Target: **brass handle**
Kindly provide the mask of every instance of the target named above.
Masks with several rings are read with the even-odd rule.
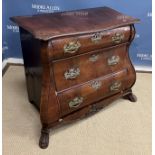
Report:
[[[124,38],[124,34],[119,33],[115,33],[114,37],[113,35],[112,38],[112,42],[116,44],[117,44],[121,43]]]
[[[108,58],[108,65],[111,65],[109,66],[114,65],[115,65],[119,63],[120,59],[120,57],[116,55],[117,56],[113,55],[112,57]]]
[[[83,104],[83,97],[75,97],[74,99],[69,102],[69,106],[70,108],[74,108],[78,107],[82,102]]]
[[[69,43],[64,45],[64,53],[68,53],[73,54],[78,51],[78,50],[81,46],[81,45],[77,40],[76,42],[74,41],[70,42]]]
[[[114,82],[110,87],[110,90],[113,91],[118,91],[120,88],[122,84],[120,81],[118,81]]]
[[[96,54],[92,55],[89,59],[89,61],[94,62],[96,62],[98,60],[99,56],[100,55],[94,55]]]
[[[98,32],[94,34],[93,35],[91,38],[91,39],[93,43],[97,43],[102,40],[102,34]]]
[[[102,82],[100,81],[93,81],[91,85],[92,88],[96,90],[100,88],[102,86]]]
[[[78,68],[70,68],[69,70],[64,73],[64,76],[66,80],[70,79],[74,79],[78,76],[80,75],[80,69]]]

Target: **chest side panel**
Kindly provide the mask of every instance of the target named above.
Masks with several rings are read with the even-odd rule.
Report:
[[[30,102],[35,104],[38,109],[40,109],[41,88],[42,78],[42,69],[40,51],[40,41],[34,38],[30,33],[25,30],[21,28],[20,29],[20,34],[22,51],[23,55],[24,65],[26,80],[26,84],[28,93],[28,97]]]

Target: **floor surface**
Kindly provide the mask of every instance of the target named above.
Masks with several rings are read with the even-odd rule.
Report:
[[[135,103],[132,103],[126,100],[120,99],[114,102],[110,105],[91,117],[82,120],[75,123],[52,130],[50,134],[50,143],[47,149],[43,150],[38,147],[38,141],[39,139],[41,126],[38,112],[33,105],[28,102],[25,81],[23,66],[11,66],[7,71],[3,77],[3,155],[151,155],[151,107],[151,79],[152,74],[142,73],[137,73],[137,80],[133,90],[139,100]]]

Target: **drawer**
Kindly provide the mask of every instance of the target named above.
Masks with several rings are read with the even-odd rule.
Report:
[[[49,44],[50,52],[49,51],[50,57],[53,57],[53,59],[58,59],[64,57],[68,57],[79,54],[94,50],[98,49],[115,45],[129,41],[130,35],[130,26],[125,26],[127,27],[122,27],[110,30],[93,33],[82,35],[78,35],[70,37],[64,37],[59,39],[55,39],[50,42]]]
[[[75,56],[75,57],[62,60],[56,61],[53,62],[53,69],[55,80],[56,87],[57,91],[60,91],[79,84],[105,75],[118,70],[122,68],[125,64],[127,52],[126,51],[126,45],[122,45],[117,47],[105,50],[98,50],[98,51],[79,56]]]
[[[57,94],[61,109],[62,116],[63,116],[81,108],[87,105],[91,104],[104,98],[122,91],[130,87],[131,85],[132,84],[128,81],[128,73],[127,69],[124,69],[120,71],[103,77],[90,81],[83,85],[77,87],[73,89],[68,90]]]

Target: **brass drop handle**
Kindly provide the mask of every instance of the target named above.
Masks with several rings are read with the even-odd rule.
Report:
[[[91,37],[91,41],[96,44],[97,43],[101,41],[102,39],[102,34],[98,32],[92,35],[94,36]]]
[[[83,103],[83,97],[75,97],[74,99],[69,102],[69,107],[72,108],[78,108],[76,107],[80,106],[81,103]]]
[[[113,83],[113,85],[112,83],[110,87],[110,91],[118,91],[120,88],[122,84],[120,81],[117,81]]]
[[[120,33],[117,32],[117,34],[116,32],[114,36],[112,36],[112,42],[116,44],[118,44],[122,42],[124,38],[124,34]]]
[[[102,86],[102,82],[100,81],[94,81],[91,83],[91,87],[96,90],[97,90]]]
[[[120,60],[120,57],[118,55],[114,55],[109,58],[108,59],[108,65],[111,66],[118,64]]]
[[[64,53],[68,53],[73,54],[78,51],[78,50],[81,46],[80,42],[78,41],[72,41],[64,45]]]
[[[64,73],[64,76],[66,80],[70,79],[74,79],[78,76],[80,75],[80,69],[78,68],[70,68],[69,70]]]

